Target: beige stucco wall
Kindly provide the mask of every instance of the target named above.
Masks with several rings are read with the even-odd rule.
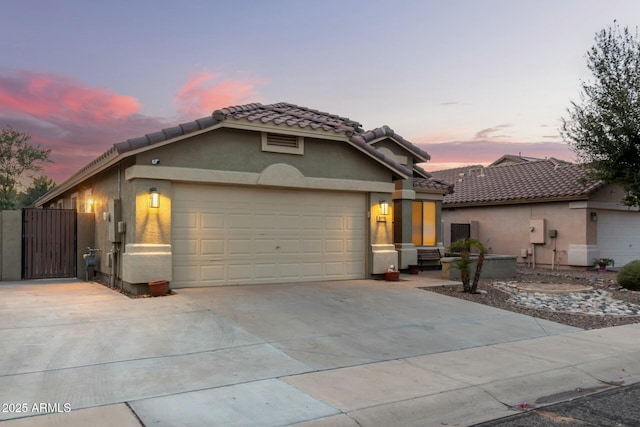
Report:
[[[519,262],[532,262],[532,257],[524,258],[520,257],[522,250],[532,248],[531,241],[532,233],[529,229],[532,219],[545,219],[544,244],[535,244],[535,260],[536,264],[552,265],[553,250],[556,249],[555,265],[567,265],[569,245],[583,246],[588,245],[587,226],[592,227],[588,220],[588,209],[569,209],[569,202],[548,203],[494,206],[490,207],[443,208],[443,225],[445,229],[445,245],[450,246],[450,223],[469,223],[474,220],[478,222],[478,238],[487,248],[490,253],[518,256]],[[548,236],[548,231],[552,229],[557,230],[558,234],[557,238],[553,239]]]
[[[393,242],[393,235],[394,213],[391,193],[371,193],[369,199],[369,226],[370,230],[369,271],[373,274],[383,274],[391,265],[398,266],[398,255]],[[380,200],[385,200],[388,204],[388,215],[381,215]]]
[[[306,177],[314,177],[391,182],[391,172],[372,159],[367,159],[365,155],[344,141],[332,141],[315,139],[306,137],[304,141],[304,155],[263,152],[260,132],[223,128],[170,144],[137,155],[137,164],[149,165],[153,159],[159,159],[159,166],[187,167],[191,168],[260,173],[270,165],[278,163],[288,164],[296,168]]]
[[[20,210],[6,210],[0,212],[0,280],[8,281],[9,280],[21,280],[22,250],[22,215]]]

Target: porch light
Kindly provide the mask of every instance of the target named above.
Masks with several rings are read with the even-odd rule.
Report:
[[[159,194],[157,190],[157,188],[153,187],[149,189],[149,207],[152,208],[159,208]]]
[[[594,222],[598,220],[598,217],[597,212],[590,212],[590,217],[591,221],[595,221]]]
[[[387,201],[385,200],[381,200],[379,201],[380,211],[380,215],[385,215],[385,216],[389,214],[389,205]]]
[[[389,213],[389,205],[387,201],[385,200],[380,200],[379,203],[379,214],[376,218],[377,223],[378,222],[386,222],[386,217]]]

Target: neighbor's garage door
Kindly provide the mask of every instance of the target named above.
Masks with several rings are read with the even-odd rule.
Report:
[[[173,287],[205,286],[231,284],[247,284],[365,278],[365,195],[360,193],[340,193],[184,184],[175,184],[172,205]]]
[[[615,261],[615,266],[620,267],[633,260],[640,259],[640,212],[635,212],[599,211],[597,231],[598,239],[598,246],[600,257],[613,258]]]

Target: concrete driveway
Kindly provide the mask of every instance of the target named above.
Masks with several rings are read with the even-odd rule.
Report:
[[[595,380],[593,370],[600,366],[606,377],[628,361],[633,364],[625,374],[629,381],[638,375],[635,361],[640,353],[640,329],[633,327],[613,328],[609,338],[573,328],[416,289],[431,279],[416,278],[397,284],[367,280],[354,281],[183,289],[171,297],[131,299],[95,283],[56,281],[8,283],[0,285],[0,402],[0,420],[16,419],[6,426],[39,425],[114,425],[149,426],[200,425],[356,425],[423,425],[459,422],[465,425],[511,414],[517,400],[557,392],[553,387],[588,386]],[[616,359],[612,364],[591,366],[587,375],[575,367]],[[529,390],[514,393],[515,387],[529,380]],[[630,333],[635,336],[633,345],[622,338]]]

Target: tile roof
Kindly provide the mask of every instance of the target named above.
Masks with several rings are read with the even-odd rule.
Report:
[[[245,119],[251,122],[256,121],[263,123],[272,123],[276,125],[285,125],[291,127],[318,129],[326,131],[344,132],[349,136],[363,131],[360,123],[341,116],[323,112],[316,110],[287,103],[279,103],[264,105],[257,103],[230,107],[217,110],[212,113],[212,117],[216,120],[221,121],[225,120],[230,117],[238,120]]]
[[[588,180],[586,170],[582,165],[574,164],[552,158],[505,165],[484,167],[477,166],[432,172],[433,177],[454,183],[454,193],[444,196],[444,206],[507,204],[512,203],[524,203],[572,199],[577,200],[586,198],[604,184],[600,181]]]
[[[386,137],[392,138],[405,148],[420,158],[422,162],[430,160],[430,155],[425,151],[408,141],[398,134],[394,132],[391,128],[385,125],[385,126],[364,132],[354,136],[352,139],[357,138],[361,138],[363,142],[370,143],[381,138]]]
[[[423,188],[434,190],[440,190],[444,194],[449,194],[453,191],[454,185],[434,177],[421,178],[413,177],[413,187],[417,190]]]
[[[344,117],[287,103],[278,103],[266,105],[258,103],[253,103],[244,105],[232,106],[216,110],[209,116],[205,117],[173,127],[121,142],[114,145],[119,154],[173,138],[185,135],[214,126],[228,119],[245,120],[250,122],[269,123],[282,126],[305,128],[316,130],[332,131],[338,133],[344,133],[349,137],[354,134],[363,132],[361,125],[357,122]]]
[[[117,143],[77,172],[54,190],[70,185],[80,179],[84,179],[102,165],[117,160],[120,156],[132,151],[210,128],[228,120],[247,121],[286,127],[295,127],[303,129],[319,130],[344,134],[352,144],[381,162],[386,164],[399,173],[399,175],[412,176],[412,171],[406,167],[387,157],[369,144],[372,139],[381,136],[391,136],[408,150],[428,159],[429,155],[397,134],[390,128],[386,126],[365,132],[361,124],[348,118],[288,103],[281,102],[267,105],[256,103],[232,106],[216,110],[209,116]]]

